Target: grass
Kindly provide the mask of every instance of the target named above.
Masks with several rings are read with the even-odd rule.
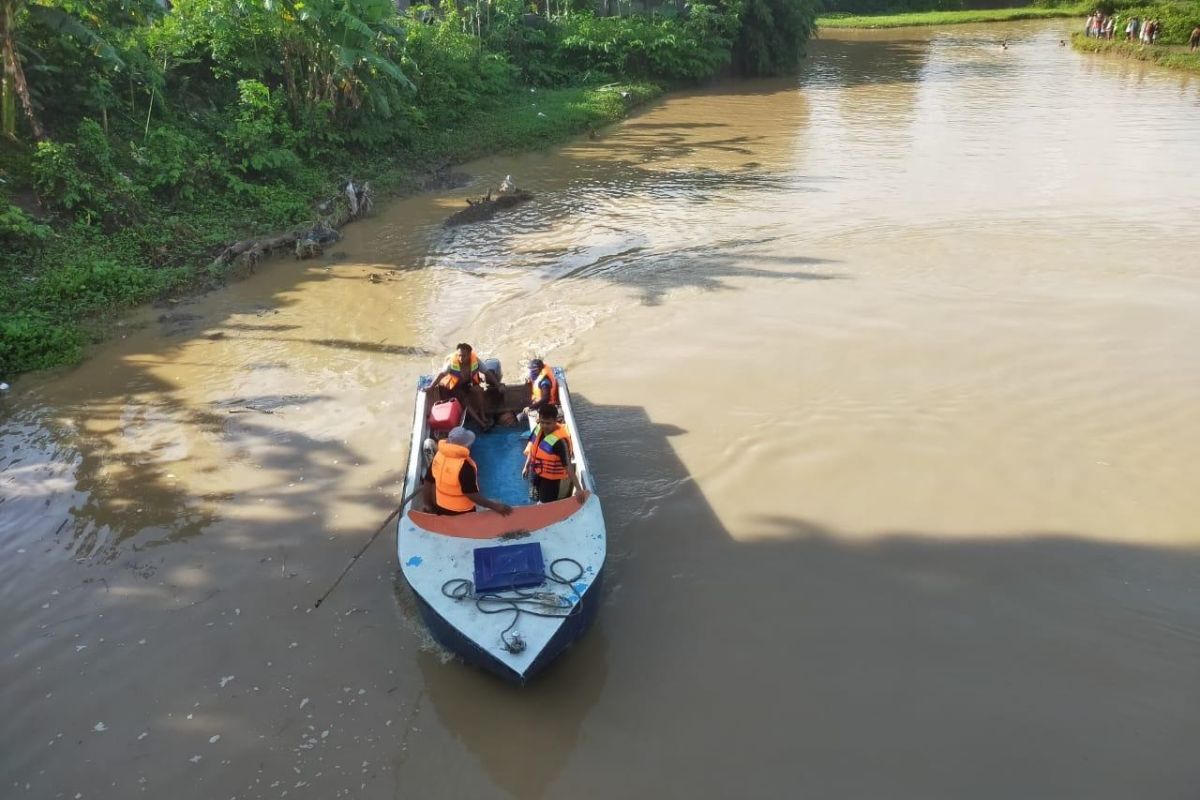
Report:
[[[68,364],[81,360],[88,345],[105,339],[122,311],[158,298],[212,288],[237,276],[228,269],[211,269],[213,255],[233,240],[278,233],[312,221],[314,204],[331,195],[344,175],[369,179],[379,195],[412,193],[419,184],[419,178],[432,166],[465,162],[482,156],[525,151],[551,145],[581,132],[619,120],[635,106],[661,93],[661,88],[650,84],[615,84],[604,86],[531,91],[524,88],[490,103],[458,126],[421,137],[412,146],[384,155],[348,157],[333,165],[304,164],[302,178],[289,187],[280,184],[255,187],[265,198],[251,219],[217,195],[108,235],[96,227],[77,223],[45,234],[38,257],[0,259],[0,379],[23,372]]]
[[[1106,40],[1090,38],[1076,32],[1072,37],[1072,46],[1079,51],[1115,55],[1136,60],[1151,62],[1164,67],[1185,71],[1200,72],[1200,52],[1189,53],[1181,46],[1147,45],[1119,40]]]
[[[943,25],[1077,17],[1086,16],[1087,8],[1081,5],[1051,8],[1033,7],[954,11],[934,11],[876,15],[823,16],[818,18],[818,27],[833,29],[872,29]]]

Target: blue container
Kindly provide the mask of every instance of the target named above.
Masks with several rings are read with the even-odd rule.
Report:
[[[544,564],[540,543],[514,544],[474,549],[474,584],[476,593],[502,591],[540,585],[545,581]]]

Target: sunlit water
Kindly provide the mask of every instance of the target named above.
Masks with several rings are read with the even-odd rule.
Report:
[[[5,797],[794,797],[1195,797],[1200,775],[1200,315],[1200,88],[1195,78],[1060,48],[1068,23],[825,35],[798,79],[730,84],[671,97],[591,141],[467,166],[472,188],[391,202],[319,262],[277,261],[231,289],[138,317],[81,368],[21,381],[0,405],[0,793]],[[537,684],[520,692],[446,659],[425,637],[406,590],[395,591],[393,547],[385,535],[322,608],[308,610],[394,504],[402,475],[414,379],[463,338],[503,360],[510,375],[534,352],[568,368],[610,528],[610,581],[598,628]],[[443,229],[449,211],[510,173],[537,198],[488,225]]]

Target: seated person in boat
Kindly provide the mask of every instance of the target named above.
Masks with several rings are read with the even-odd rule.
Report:
[[[458,343],[455,351],[449,355],[443,368],[433,380],[438,402],[456,396],[465,408],[468,414],[484,430],[488,430],[492,424],[484,419],[484,397],[483,386],[485,378],[495,387],[501,385],[498,376],[483,367],[480,359],[469,343]]]
[[[526,382],[530,384],[531,390],[531,401],[530,406],[524,409],[525,415],[536,414],[546,404],[558,405],[558,384],[552,368],[540,358],[535,358],[530,361],[529,372]]]
[[[456,515],[475,512],[478,505],[506,516],[512,513],[512,508],[505,503],[489,499],[479,492],[477,466],[470,456],[470,447],[475,439],[475,434],[463,427],[454,427],[446,438],[438,443],[438,449],[424,478],[424,491],[426,508],[439,515]]]
[[[526,460],[522,470],[522,476],[529,479],[531,472],[534,488],[538,502],[550,502],[568,497],[575,489],[577,501],[582,505],[588,496],[580,484],[571,458],[572,454],[570,438],[566,427],[558,423],[558,407],[547,402],[541,406],[538,412],[538,424],[532,432],[525,452]]]

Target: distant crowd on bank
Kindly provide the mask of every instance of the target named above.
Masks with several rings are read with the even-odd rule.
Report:
[[[1125,42],[1140,42],[1144,44],[1155,44],[1160,32],[1161,23],[1158,19],[1142,20],[1136,15],[1125,21],[1123,30]],[[1097,10],[1088,16],[1085,26],[1085,33],[1087,37],[1103,39],[1114,39],[1122,31],[1119,14],[1105,15]]]

